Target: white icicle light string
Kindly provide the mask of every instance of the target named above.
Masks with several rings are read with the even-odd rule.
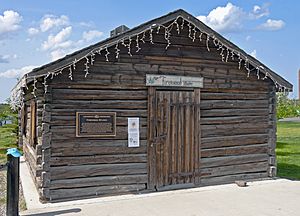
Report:
[[[199,32],[199,40],[196,41],[202,42],[202,37],[205,33],[206,37],[205,44],[208,51],[210,51],[209,43],[210,39],[213,39],[213,43],[217,49],[220,53],[221,59],[222,61],[227,62],[229,58],[229,54],[230,52],[232,61],[236,55],[238,58],[238,68],[241,69],[241,64],[243,60],[245,63],[245,68],[247,71],[247,77],[251,72],[252,70],[256,69],[258,79],[260,78],[259,73],[264,71],[264,67],[253,62],[249,60],[247,56],[240,52],[223,43],[213,34],[209,33],[204,30],[197,27],[194,23],[187,19],[186,20],[183,16],[179,16],[167,26],[160,24],[153,24],[149,27],[144,28],[144,30],[139,32],[122,38],[118,40],[95,48],[83,56],[79,58],[75,58],[72,62],[64,65],[56,69],[49,72],[45,75],[34,76],[34,81],[43,76],[44,80],[45,92],[47,89],[47,80],[48,78],[52,79],[63,72],[65,69],[69,68],[69,78],[73,81],[73,73],[76,67],[76,63],[82,60],[86,59],[85,66],[85,77],[88,77],[90,65],[93,65],[95,56],[95,53],[101,55],[101,51],[105,49],[105,60],[109,62],[109,54],[112,54],[107,50],[114,45],[115,53],[115,57],[117,60],[120,56],[120,49],[117,47],[121,44],[128,49],[128,55],[132,56],[131,51],[132,38],[137,38],[135,39],[136,45],[136,52],[140,51],[141,49],[139,42],[145,43],[146,32],[150,31],[149,32],[149,39],[151,44],[154,44],[153,39],[153,33],[159,34],[160,29],[164,29],[164,37],[167,43],[165,50],[172,44],[170,40],[172,28],[175,26],[178,34],[182,33],[185,23],[187,23],[188,29],[188,36],[194,43],[196,38],[196,33]],[[279,84],[269,73],[265,71],[262,80],[269,78],[274,82],[276,86],[279,90],[283,89],[283,91],[291,89]],[[11,100],[15,100],[20,101],[20,98],[17,99],[16,97],[21,97],[22,94],[12,94]],[[11,104],[16,104],[16,101],[11,101]],[[33,77],[25,77],[25,80],[32,78]],[[180,25],[178,22],[180,18],[182,20]],[[251,65],[254,69],[250,69],[249,65]],[[157,27],[157,31],[153,30]],[[128,40],[128,44],[124,43]],[[224,51],[226,53],[224,56]],[[17,105],[19,107],[21,105]]]

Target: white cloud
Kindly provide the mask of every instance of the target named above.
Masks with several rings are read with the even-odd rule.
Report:
[[[0,15],[0,34],[1,34],[14,31],[20,28],[20,25],[19,25],[22,20],[22,18],[17,12],[10,10],[6,10],[8,11],[4,11],[3,15]]]
[[[257,52],[255,48],[254,50],[249,54],[255,58],[257,57]]]
[[[72,31],[72,27],[70,25],[69,27],[63,28],[60,32],[55,35],[51,34],[49,35],[47,41],[44,41],[42,44],[42,50],[49,50],[49,49],[53,50],[59,48],[66,48],[72,46],[73,41],[66,41],[67,38],[71,35]]]
[[[11,56],[7,55],[0,55],[0,63],[9,63],[9,57]]]
[[[32,28],[29,28],[27,32],[28,32],[28,34],[32,36],[33,35],[35,35],[39,33],[39,29],[31,27]]]
[[[0,55],[0,63],[9,63],[11,59],[16,59],[17,57],[17,55],[15,54],[13,55]]]
[[[23,67],[22,68],[14,69],[10,69],[4,72],[0,72],[0,77],[5,78],[18,78],[31,71],[33,71],[31,70],[35,68],[38,66],[34,66],[31,65]]]
[[[50,53],[52,61],[54,61],[65,56],[68,52],[66,50],[62,49],[57,49],[55,50]]]
[[[95,24],[94,23],[90,21],[91,22],[80,22],[79,25],[84,27],[91,28],[95,26]]]
[[[69,18],[67,16],[63,15],[62,15],[59,17],[52,15],[47,15],[43,17],[40,24],[40,28],[42,32],[45,32],[55,27],[64,26],[68,25],[69,23]]]
[[[247,36],[246,37],[246,41],[249,41],[251,38],[251,36],[249,35]]]
[[[282,20],[278,20],[268,19],[267,21],[259,26],[258,25],[258,29],[270,31],[273,31],[278,30],[284,27],[285,26],[285,22]]]
[[[265,16],[268,16],[270,14],[269,9],[267,4],[266,4],[262,6],[254,5],[254,6],[251,13],[249,14],[250,18],[257,19],[261,18]]]
[[[89,30],[91,31],[87,31],[83,32],[82,37],[85,41],[91,41],[97,38],[99,38],[103,36],[103,32],[102,32],[95,30]]]
[[[215,30],[221,32],[235,32],[240,30],[242,26],[242,22],[246,15],[246,14],[241,7],[236,6],[231,3],[226,3],[228,4],[224,7],[220,6],[216,8],[209,12],[210,13],[206,16],[198,16],[197,18],[201,21],[209,26]]]

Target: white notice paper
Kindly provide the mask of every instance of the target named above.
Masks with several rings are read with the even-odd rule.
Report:
[[[128,147],[139,147],[139,118],[128,118]]]

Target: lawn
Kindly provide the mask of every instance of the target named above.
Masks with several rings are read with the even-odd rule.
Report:
[[[6,149],[9,148],[13,147],[17,147],[17,141],[16,130],[17,130],[15,125],[13,124],[9,124],[0,127],[0,164],[2,164],[6,162]]]
[[[0,164],[4,164],[7,160],[6,152],[6,148],[17,147],[17,142],[16,129],[17,131],[16,125],[10,124],[8,124],[0,127]],[[5,215],[6,194],[6,170],[2,170],[1,172],[0,170],[0,215]],[[22,190],[20,190],[20,203],[19,201],[20,210],[26,210],[26,205],[23,197]]]
[[[278,176],[287,178],[300,180],[300,122],[278,122],[277,127],[277,147],[276,151],[278,167]]]

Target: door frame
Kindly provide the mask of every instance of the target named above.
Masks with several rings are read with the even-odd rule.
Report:
[[[200,105],[200,88],[180,88],[160,87],[148,86],[148,116],[147,147],[147,158],[148,178],[147,189],[154,190],[156,185],[156,169],[155,171],[156,163],[156,158],[154,144],[153,145],[154,137],[154,121],[156,106],[155,102],[156,100],[156,90],[172,90],[176,91],[187,90],[193,90],[195,95],[195,102],[199,107]],[[199,148],[198,146],[199,152],[196,152],[196,157],[199,158],[198,163],[198,172],[196,176],[194,181],[196,186],[200,184],[201,171],[200,167],[201,153],[201,129],[200,124],[195,124],[195,131],[198,131],[198,133],[195,137],[195,142],[198,142]],[[200,122],[200,107],[199,108],[195,110],[195,121]]]

